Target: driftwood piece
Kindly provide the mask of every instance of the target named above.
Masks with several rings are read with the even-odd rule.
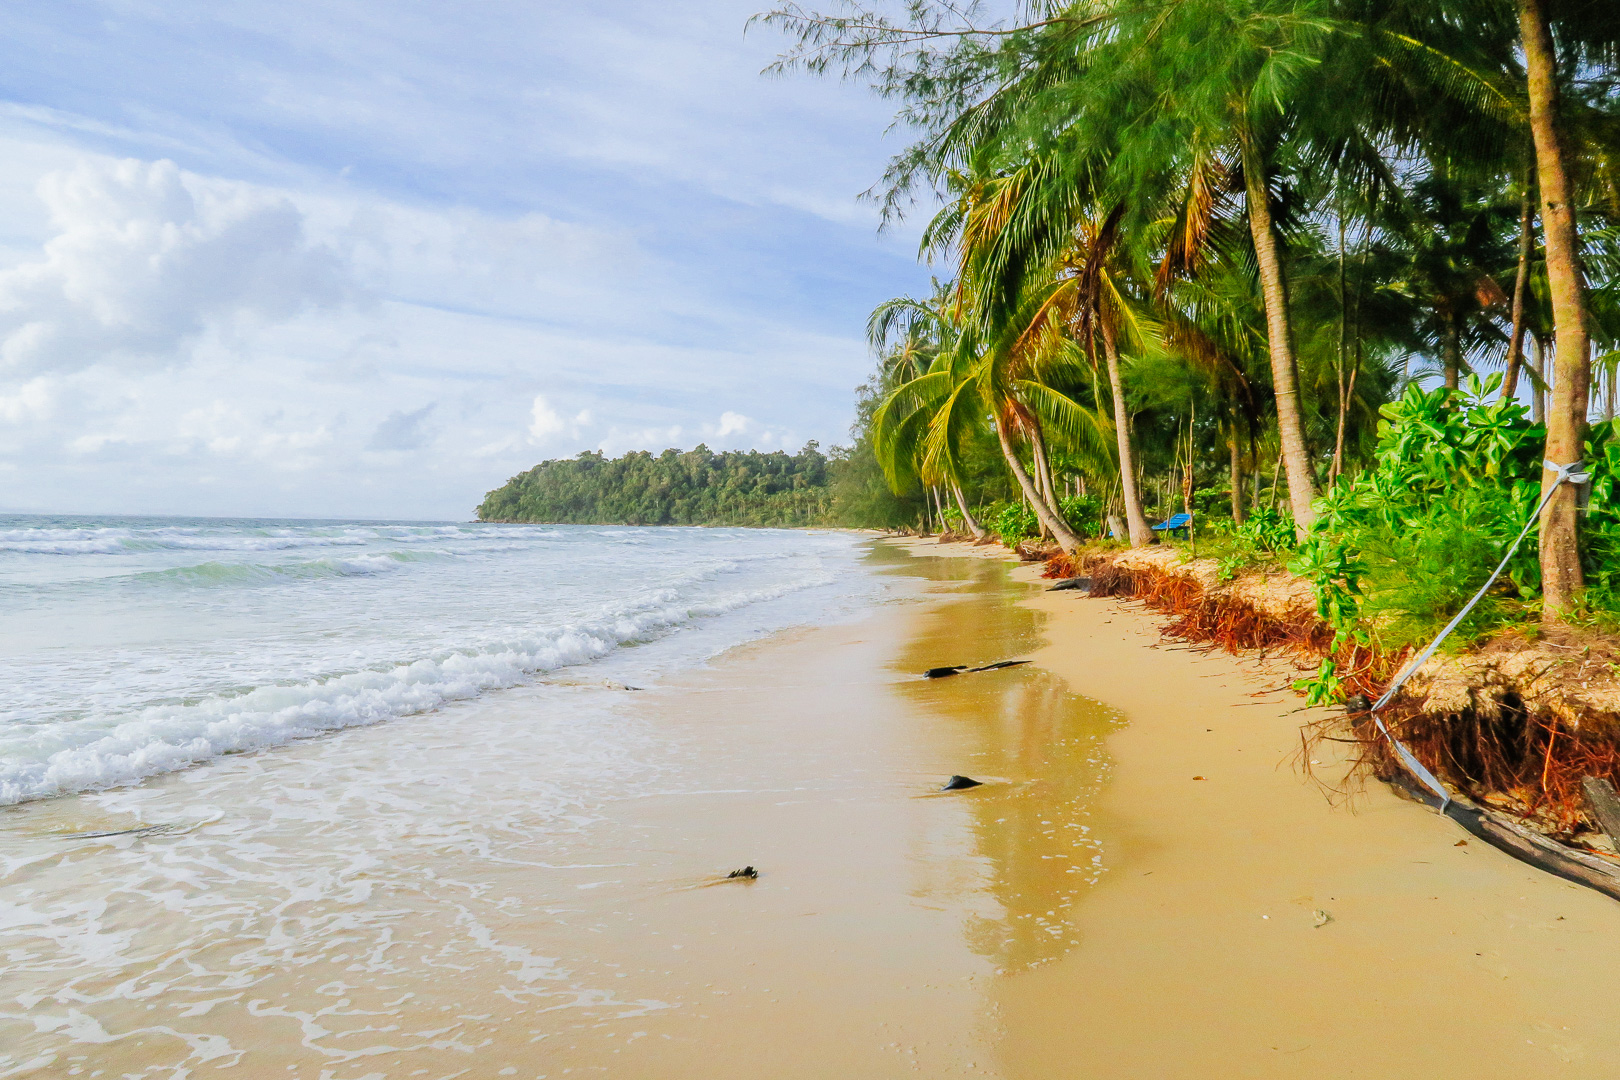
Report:
[[[1587,775],[1582,781],[1582,787],[1589,808],[1604,831],[1620,851],[1620,796],[1608,780]]]
[[[923,673],[923,677],[929,679],[937,679],[949,677],[966,672],[973,673],[995,671],[1024,665],[1033,662],[1028,660],[1013,660],[1009,661],[1000,661],[977,667],[967,667],[963,665],[956,665],[932,668]]]

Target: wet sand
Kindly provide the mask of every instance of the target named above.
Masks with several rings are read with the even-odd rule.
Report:
[[[1156,618],[1126,603],[1037,591],[1033,573],[980,548],[878,544],[873,567],[902,581],[903,597],[856,623],[781,633],[642,693],[605,688],[579,672],[565,717],[521,689],[438,713],[221,761],[126,790],[25,805],[0,815],[0,1077],[250,1075],[342,1080],[376,1077],[1008,1077],[1605,1077],[1620,1074],[1620,904],[1523,866],[1379,788],[1337,807],[1297,771],[1298,698],[1274,691],[1291,672],[1159,645]],[[1038,665],[935,681],[916,677],[925,667],[1026,655]],[[934,793],[952,772],[988,781],[966,793]],[[121,837],[69,836],[149,824],[165,828]],[[762,873],[753,883],[723,878],[748,863]],[[534,724],[559,726],[537,754]]]

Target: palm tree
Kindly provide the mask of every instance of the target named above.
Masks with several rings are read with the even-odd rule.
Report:
[[[1548,412],[1547,458],[1565,464],[1582,453],[1594,334],[1605,341],[1585,279],[1614,277],[1580,215],[1620,218],[1620,171],[1612,118],[1620,53],[1620,5],[1531,0],[1396,4],[1383,0],[1061,0],[1021,7],[1026,24],[978,23],[979,9],[914,0],[893,20],[854,1],[836,17],[785,9],[772,17],[798,37],[788,62],[870,75],[920,137],[896,159],[880,187],[887,213],[899,213],[919,183],[950,194],[924,239],[931,248],[959,248],[955,360],[932,374],[997,434],[1008,469],[1044,520],[1055,513],[1048,439],[1065,439],[1063,412],[1042,395],[1053,390],[1080,410],[1085,395],[1042,364],[1109,370],[1109,393],[1095,388],[1092,406],[1111,404],[1121,486],[1134,486],[1139,458],[1157,462],[1168,435],[1146,409],[1131,424],[1130,405],[1163,395],[1164,355],[1201,376],[1224,425],[1237,496],[1241,437],[1279,441],[1296,528],[1309,528],[1319,467],[1336,477],[1365,447],[1392,351],[1435,354],[1446,381],[1506,351],[1510,387],[1522,370],[1555,397]],[[1546,616],[1556,622],[1581,588],[1573,491],[1559,487],[1541,524]],[[1212,303],[1246,276],[1251,298],[1223,314]],[[1170,271],[1150,288],[1136,268],[1157,262]],[[1528,332],[1536,359],[1552,348],[1551,371],[1521,353]],[[917,380],[922,354],[902,361]],[[1340,234],[1337,246],[1323,232],[1330,218]]]
[[[1059,339],[1078,344],[1092,363],[1100,340],[1109,378],[1121,497],[1131,546],[1144,546],[1154,540],[1137,488],[1137,471],[1124,384],[1121,345],[1144,347],[1155,337],[1130,295],[1126,257],[1120,235],[1123,206],[1107,211],[1066,198],[1064,175],[1039,159],[1010,174],[982,182],[969,196],[972,208],[963,219],[960,244],[964,277],[979,280],[977,319],[989,325],[1005,319],[1023,328],[1019,339],[1025,348],[1040,339],[1046,355],[1056,355],[1064,347]],[[1028,301],[1031,289],[1044,294],[1031,315],[1024,319],[1006,307],[1010,297]],[[1040,238],[1063,235],[1069,242],[1041,260],[1035,255],[1045,250]]]
[[[1548,278],[1557,345],[1551,407],[1547,413],[1546,460],[1558,465],[1577,462],[1583,457],[1590,384],[1590,340],[1572,180],[1566,138],[1562,128],[1559,60],[1543,0],[1515,0],[1527,79],[1529,124],[1534,143]],[[1572,485],[1559,483],[1551,470],[1543,473],[1543,489],[1556,484],[1541,518],[1540,543],[1544,623],[1557,626],[1567,616],[1584,584],[1577,537],[1578,494]],[[1608,21],[1608,35],[1598,35],[1595,44],[1613,60],[1615,15],[1598,4],[1585,24],[1560,28],[1579,32]],[[1565,64],[1581,62],[1579,52]]]
[[[1444,385],[1456,390],[1468,355],[1501,340],[1491,314],[1510,309],[1510,302],[1490,271],[1509,260],[1507,225],[1512,221],[1512,200],[1503,190],[1481,190],[1453,174],[1442,161],[1415,183],[1388,215],[1391,231],[1398,234],[1405,263],[1392,287],[1403,292],[1428,313],[1425,329],[1441,357]]]
[[[917,480],[926,485],[943,484],[949,490],[967,528],[976,539],[984,539],[988,533],[972,513],[962,490],[962,472],[958,454],[965,407],[974,399],[951,392],[953,372],[960,358],[956,350],[960,336],[949,310],[949,289],[936,283],[935,296],[927,303],[905,297],[885,302],[874,309],[868,323],[868,340],[883,359],[881,385],[886,394],[874,418],[875,452],[893,491],[901,492]],[[945,418],[936,434],[934,420]]]

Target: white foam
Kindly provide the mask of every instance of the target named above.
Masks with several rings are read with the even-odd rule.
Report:
[[[365,546],[380,541],[401,544],[436,543],[463,543],[478,547],[488,546],[491,539],[526,545],[563,536],[556,528],[524,526],[488,527],[452,526],[378,526],[334,528],[260,529],[248,531],[175,526],[150,526],[134,528],[110,527],[0,529],[0,553],[67,555],[123,555],[158,550],[185,550],[253,553],[318,548]]]
[[[496,689],[518,685],[538,673],[599,659],[626,645],[645,641],[670,629],[831,582],[830,575],[817,574],[763,588],[738,591],[711,598],[683,598],[677,589],[663,589],[597,617],[474,650],[448,653],[382,669],[358,671],[286,685],[265,685],[236,696],[216,696],[191,705],[149,707],[110,726],[56,725],[29,733],[26,753],[0,758],[0,805],[135,782],[228,753],[259,749],[340,729],[421,713]],[[692,579],[709,578],[725,570],[723,564],[692,572]]]

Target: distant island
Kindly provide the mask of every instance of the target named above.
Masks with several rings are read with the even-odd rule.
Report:
[[[831,459],[812,441],[796,454],[781,452],[712,452],[703,444],[690,451],[668,449],[657,455],[642,450],[611,459],[598,452],[582,452],[576,458],[544,461],[487,494],[477,511],[478,520],[496,522],[656,525],[805,526],[843,524],[835,513],[834,478],[845,459],[836,448]]]

